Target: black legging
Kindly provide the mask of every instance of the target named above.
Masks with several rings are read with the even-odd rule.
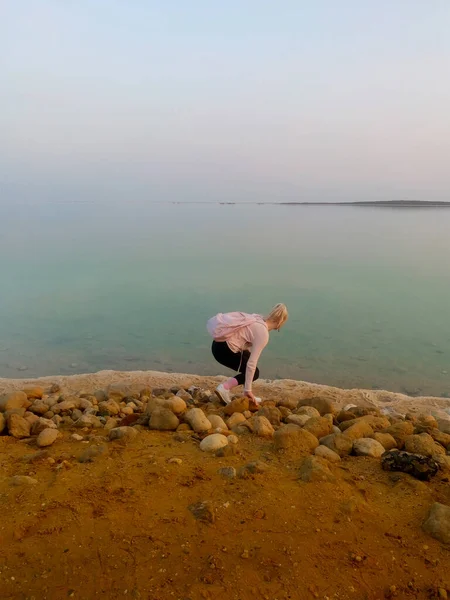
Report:
[[[213,341],[212,346],[212,353],[217,362],[239,373],[235,377],[239,385],[243,385],[245,382],[245,374],[247,363],[250,357],[250,352],[246,350],[241,355],[240,351],[236,353],[231,350],[226,342],[219,342]],[[253,382],[259,378],[259,369],[256,368],[253,379]]]

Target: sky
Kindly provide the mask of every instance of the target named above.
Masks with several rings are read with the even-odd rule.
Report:
[[[220,3],[209,0],[1,0],[0,5],[0,202],[28,200],[177,201],[319,201],[412,199],[425,200],[450,200],[450,1],[446,0],[229,0]]]

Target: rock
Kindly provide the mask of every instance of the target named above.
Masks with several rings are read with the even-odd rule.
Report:
[[[227,423],[228,427],[231,429],[244,422],[247,420],[245,416],[241,413],[234,413],[228,418]]]
[[[17,414],[9,414],[7,421],[8,430],[10,435],[14,437],[19,439],[29,437],[31,428],[29,422],[25,419]]]
[[[235,435],[228,435],[227,439],[229,444],[237,444],[239,442],[239,438]]]
[[[79,399],[75,397],[71,397],[63,400],[54,405],[53,405],[52,409],[55,414],[68,413],[75,409],[79,407]]]
[[[224,411],[225,415],[230,416],[235,413],[242,413],[249,410],[249,399],[246,397],[242,397],[234,400],[229,404],[225,407]]]
[[[160,407],[152,411],[150,417],[149,424],[149,428],[154,430],[167,431],[172,431],[176,430],[180,423],[178,417],[170,410],[166,408]]]
[[[279,406],[277,407],[280,412],[281,418],[282,420],[286,420],[288,416],[292,414],[292,411],[288,408],[281,406]]]
[[[82,463],[86,463],[91,462],[97,457],[105,453],[106,449],[106,445],[99,445],[97,446],[92,446],[87,448],[82,452],[78,458],[78,462]]]
[[[333,425],[327,418],[323,417],[312,417],[305,423],[304,428],[305,431],[308,431],[314,435],[318,439],[323,437],[331,433]]]
[[[366,416],[359,417],[353,420],[343,421],[345,422],[340,423],[340,429],[344,432],[352,426],[358,423],[365,423],[372,427],[373,431],[380,431],[385,429],[390,426],[390,421],[385,417],[381,417],[370,415],[364,415]]]
[[[338,414],[336,418],[336,419],[338,423],[342,423],[350,420],[354,420],[356,418],[356,414],[350,409],[348,410],[342,409]]]
[[[298,402],[298,407],[309,406],[317,409],[321,416],[322,416],[328,413],[334,414],[338,411],[336,407],[332,400],[326,398],[320,397],[315,397],[308,399],[303,399]]]
[[[218,449],[215,454],[216,457],[222,457],[220,458],[233,456],[237,454],[238,454],[237,446],[229,443],[228,445]]]
[[[158,398],[154,398],[152,397],[147,401],[145,411],[146,414],[151,415],[153,411],[162,407],[163,407],[163,403],[162,405],[163,400]]]
[[[417,425],[422,426],[424,426],[434,428],[438,428],[438,424],[434,416],[430,415],[423,414],[419,414],[417,418]]]
[[[324,445],[319,445],[314,451],[314,455],[329,461],[329,462],[336,463],[341,461],[341,457],[335,452]]]
[[[51,420],[56,426],[57,428],[62,422],[62,417],[59,415],[55,415]]]
[[[43,417],[40,417],[32,424],[31,429],[31,434],[37,436],[44,430],[49,428],[56,429],[57,427],[53,420],[50,420]]]
[[[84,439],[84,437],[78,434],[75,433],[71,435],[71,439],[75,441],[83,441]]]
[[[11,409],[1,414],[5,415],[4,416],[7,423],[10,416],[10,415],[15,414],[21,417],[25,417],[26,414],[33,414],[28,411],[27,411],[23,408],[18,408],[14,409]]]
[[[341,434],[332,434],[325,437],[320,440],[321,445],[323,445],[335,452],[341,457],[348,456],[351,452],[353,448],[353,440],[352,440],[340,433]]]
[[[353,446],[353,450],[357,456],[366,456],[376,458],[380,458],[384,454],[385,450],[381,443],[380,443],[374,439],[368,438],[361,438],[354,441]]]
[[[187,410],[187,406],[185,401],[182,397],[173,396],[169,398],[162,401],[162,406],[167,409],[171,411],[176,415],[180,415]]]
[[[236,469],[233,467],[221,467],[217,472],[222,478],[227,479],[232,479],[236,478]]]
[[[172,464],[181,465],[183,462],[181,458],[175,457],[171,457],[167,462],[169,463],[167,464]]]
[[[283,397],[283,398],[279,400],[278,405],[281,408],[286,408],[290,410],[294,410],[297,408],[298,404],[298,399],[293,397]]]
[[[434,441],[430,435],[426,433],[422,433],[418,435],[410,435],[405,438],[405,450],[410,453],[429,457],[440,454],[445,455],[445,449]]]
[[[111,441],[119,440],[126,443],[135,439],[138,435],[138,431],[133,427],[118,427],[111,429],[107,438]]]
[[[434,428],[427,431],[434,441],[440,444],[445,448],[450,451],[450,434],[446,434],[437,429]]]
[[[367,438],[372,437],[374,433],[372,427],[367,423],[363,421],[358,421],[346,429],[342,435],[353,441],[357,439],[363,438]]]
[[[389,433],[395,440],[399,449],[403,449],[406,437],[413,434],[414,430],[414,426],[412,422],[408,421],[401,421],[403,422],[398,422],[383,430],[383,433]]]
[[[99,410],[99,414],[102,416],[117,416],[120,412],[120,406],[115,400],[111,399],[106,401],[100,402],[98,406]]]
[[[61,392],[61,388],[59,384],[55,383],[53,384],[52,384],[49,390],[49,393],[52,394],[56,394]]]
[[[442,419],[438,418],[440,419],[436,419],[439,430],[442,432],[450,435],[450,419]]]
[[[228,445],[228,441],[227,437],[221,434],[215,433],[204,438],[200,444],[200,449],[205,452],[215,452],[219,449],[224,447]]]
[[[103,424],[97,416],[93,415],[82,415],[74,424],[75,427],[85,427],[102,428]]]
[[[214,414],[209,414],[208,417],[207,417],[211,424],[213,429],[220,429],[227,430],[228,428],[226,424],[222,418],[218,415]],[[233,418],[233,416],[229,418]]]
[[[31,404],[24,392],[14,392],[0,396],[0,412],[4,412],[12,409],[19,408],[23,408],[27,409]]]
[[[393,450],[384,453],[381,459],[382,469],[389,471],[400,471],[408,474],[420,480],[429,481],[438,472],[439,468],[438,464],[431,458],[409,453],[404,451]]]
[[[267,438],[272,438],[275,430],[270,422],[266,417],[262,416],[253,416],[248,421],[251,425],[252,430],[258,437]]]
[[[335,478],[328,466],[329,463],[325,460],[316,456],[311,456],[306,458],[305,458],[300,468],[299,477],[303,482],[334,482]]]
[[[129,386],[125,384],[119,383],[114,384],[110,384],[107,389],[107,395],[108,399],[117,401],[118,402],[122,401],[126,397],[134,397],[139,398],[140,391],[134,390]]]
[[[94,406],[93,402],[86,398],[81,398],[79,402],[79,404],[78,408],[83,411],[84,411],[88,409],[92,409]],[[95,398],[92,399],[95,400]]]
[[[442,543],[450,545],[450,507],[440,503],[434,502],[431,507],[427,518],[423,525],[423,528],[425,532]]]
[[[314,451],[319,444],[318,439],[311,433],[295,425],[289,424],[280,427],[274,434],[274,444],[276,450],[282,450],[292,452],[298,455],[308,454]]]
[[[262,406],[257,412],[255,416],[258,417],[262,417],[266,418],[273,427],[279,427],[281,420],[281,414],[278,408],[274,406]]]
[[[54,428],[47,428],[42,431],[38,436],[36,442],[38,447],[46,447],[51,445],[55,442],[59,435],[58,430]]]
[[[13,486],[36,485],[39,482],[35,479],[28,476],[23,476],[17,475],[12,477],[9,480],[10,485]]]
[[[181,389],[176,392],[176,396],[182,399],[185,403],[185,404],[190,403],[192,402],[193,398],[191,394],[185,390],[183,389]]]
[[[177,428],[176,432],[191,432],[193,431],[189,424],[187,423],[181,423]]]
[[[42,399],[45,393],[42,387],[38,386],[31,386],[23,389],[23,391],[26,395],[28,399]]]
[[[445,455],[440,454],[432,456],[432,459],[438,464],[441,471],[448,473],[450,470],[450,455]]]
[[[6,425],[6,420],[3,413],[0,413],[0,434],[5,429]]]
[[[290,414],[286,419],[286,423],[291,423],[300,427],[304,427],[305,423],[313,417],[311,417],[305,414],[297,415],[299,414]]]
[[[315,408],[311,406],[301,406],[295,410],[294,414],[297,415],[303,416],[307,416],[311,418],[317,418],[321,416],[319,411]]]
[[[386,433],[375,432],[374,435],[374,439],[380,443],[384,448],[384,449],[388,451],[397,447],[397,445],[396,441],[390,434]]]
[[[205,523],[212,524],[215,520],[215,515],[212,507],[210,503],[206,501],[192,504],[188,506],[189,511],[192,513],[195,519]]]
[[[82,417],[83,415],[82,411],[78,409],[74,409],[71,414],[71,418],[75,421]]]
[[[267,464],[261,461],[254,461],[245,465],[239,469],[238,476],[245,479],[250,475],[263,474],[270,470]]]
[[[211,423],[203,412],[200,408],[192,408],[186,412],[184,417],[186,421],[196,433],[205,432],[213,428],[212,427]]]

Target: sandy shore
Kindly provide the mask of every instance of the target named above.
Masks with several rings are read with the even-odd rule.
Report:
[[[334,401],[340,408],[350,404],[369,407],[377,407],[387,412],[405,414],[409,412],[431,414],[437,417],[450,419],[450,399],[429,396],[413,397],[383,390],[343,389],[300,381],[299,380],[263,380],[256,382],[254,388],[255,394],[265,399],[273,399],[282,395],[296,395],[300,399],[316,397],[325,397]],[[212,389],[225,378],[220,376],[212,377],[197,376],[189,374],[160,372],[156,371],[117,371],[108,370],[90,374],[83,374],[67,376],[51,376],[39,378],[15,379],[0,378],[0,394],[21,389],[26,385],[37,384],[50,387],[54,383],[59,384],[63,392],[91,392],[104,388],[113,383],[123,383],[141,388],[146,387],[169,387],[177,385],[183,387],[195,385]]]

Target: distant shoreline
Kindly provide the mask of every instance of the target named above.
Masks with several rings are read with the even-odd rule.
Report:
[[[344,202],[312,202],[308,201],[300,202],[216,202],[188,201],[184,202],[180,201],[176,201],[170,202],[170,204],[179,205],[191,204],[214,205],[232,206],[245,205],[272,206],[339,206],[362,207],[397,208],[446,208],[450,207],[450,202],[442,201],[399,200],[392,200],[390,201],[366,201]],[[165,204],[165,202],[160,202],[160,204]]]

